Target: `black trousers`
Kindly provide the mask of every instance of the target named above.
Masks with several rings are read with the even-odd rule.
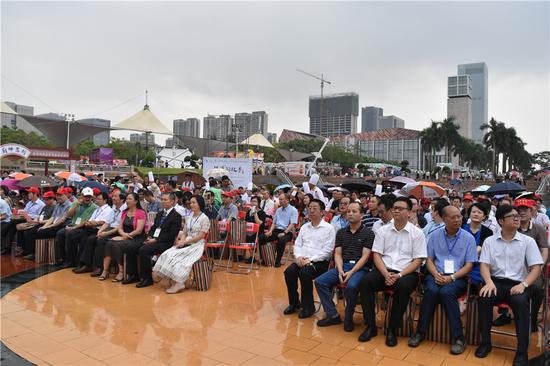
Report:
[[[9,223],[3,223],[2,226],[2,238],[3,238],[1,246],[3,250],[4,249],[11,248],[11,245],[15,236],[17,230],[16,229],[17,224],[22,223],[27,221],[24,219],[15,219],[14,221],[13,217]]]
[[[38,230],[38,227],[36,230],[32,230],[25,234],[25,252],[31,254],[35,254],[35,248],[36,240],[41,239],[46,239],[55,238],[58,231],[64,228],[64,225],[58,225],[60,226],[51,227],[43,229]]]
[[[313,311],[315,310],[313,294],[313,280],[327,271],[329,265],[328,261],[322,261],[320,262],[316,262],[311,265],[300,267],[295,263],[290,264],[284,271],[284,275],[288,293],[289,305],[301,305],[304,310]],[[300,281],[301,293],[300,297],[298,293],[298,280]]]
[[[268,242],[277,241],[276,248],[276,263],[280,263],[285,250],[286,243],[292,240],[294,234],[290,233],[285,234],[280,238],[278,238],[278,234],[283,233],[285,230],[278,229],[274,229],[271,235],[268,236],[264,233],[260,234],[259,239],[259,244],[264,245],[268,243]]]
[[[530,334],[529,331],[530,311],[529,307],[530,293],[530,288],[525,289],[524,293],[517,295],[510,295],[511,288],[521,283],[513,280],[492,278],[497,290],[497,294],[486,297],[478,297],[479,315],[479,326],[481,338],[481,344],[486,345],[491,345],[491,336],[490,332],[492,324],[493,314],[493,306],[500,303],[507,303],[512,309],[514,315],[517,338],[517,353],[527,353]]]
[[[80,254],[79,258],[80,264],[89,267],[94,267],[102,269],[103,265],[104,252],[105,244],[107,240],[115,236],[116,234],[111,235],[106,237],[98,238],[96,233],[94,234],[88,235],[82,238],[80,244]]]
[[[138,275],[138,267],[137,260],[140,248],[144,245],[143,242],[145,239],[145,237],[137,237],[132,240],[126,240],[119,242],[119,248],[122,254],[122,255],[126,254],[126,263],[125,270],[127,275],[131,277],[131,276]]]
[[[9,247],[11,242],[7,241],[9,240],[8,235],[10,228],[10,222],[4,223],[5,222],[0,222],[0,238],[1,248],[2,250]]]
[[[139,274],[141,279],[144,280],[152,279],[152,257],[156,254],[160,254],[173,246],[173,242],[159,242],[152,244],[145,244],[140,247],[138,251],[139,259]]]
[[[97,228],[80,228],[66,231],[65,236],[65,262],[73,265],[77,265],[82,254],[84,248],[84,244],[81,245],[82,239],[86,237],[97,233]]]
[[[376,327],[375,316],[375,296],[376,292],[381,291],[388,288],[393,290],[393,303],[389,320],[389,328],[396,330],[402,327],[403,320],[403,316],[406,310],[409,300],[410,295],[414,292],[418,284],[418,273],[416,272],[406,275],[396,281],[393,286],[386,286],[384,278],[377,268],[375,268],[364,276],[361,282],[360,289],[363,311],[367,326]]]
[[[30,254],[35,254],[35,248],[34,241],[29,240],[35,236],[39,228],[44,225],[37,225],[26,230],[18,231],[17,236],[17,241],[19,247],[23,248],[23,252],[25,255]],[[29,244],[30,241],[33,244]]]

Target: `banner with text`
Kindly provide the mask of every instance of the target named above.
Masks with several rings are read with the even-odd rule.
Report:
[[[208,173],[214,169],[223,169],[227,170],[228,176],[231,180],[235,188],[240,186],[247,187],[248,183],[252,181],[252,159],[236,158],[221,158],[203,157],[203,177],[208,180]]]

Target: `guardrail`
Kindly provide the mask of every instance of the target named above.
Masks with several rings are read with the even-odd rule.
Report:
[[[110,172],[113,171],[125,173],[129,173],[133,171],[133,165],[118,165],[96,164],[76,164],[76,172],[85,171]],[[48,169],[53,172],[63,170],[70,170],[70,164],[60,163],[56,163],[48,162]],[[39,169],[44,170],[46,163],[37,161],[29,161],[26,165],[28,169]]]

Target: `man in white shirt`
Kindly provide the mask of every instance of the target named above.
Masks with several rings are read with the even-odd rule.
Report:
[[[474,355],[479,358],[485,358],[492,350],[490,330],[492,323],[494,305],[504,302],[508,303],[512,309],[515,321],[517,340],[517,348],[513,365],[528,365],[528,355],[530,311],[529,304],[531,290],[529,287],[540,277],[543,262],[541,254],[534,239],[518,232],[520,225],[520,217],[518,212],[513,206],[505,205],[497,207],[496,217],[502,229],[500,233],[487,238],[483,245],[479,260],[480,264],[480,271],[485,283],[479,294],[479,323],[481,338],[481,342]]]
[[[375,268],[363,278],[360,288],[363,310],[367,328],[359,337],[359,341],[364,342],[369,340],[377,334],[375,318],[375,295],[377,291],[381,291],[388,288],[393,290],[393,300],[386,337],[386,345],[392,347],[397,345],[396,331],[402,327],[403,319],[411,293],[418,287],[418,271],[423,261],[427,256],[427,246],[425,237],[421,230],[413,225],[408,220],[409,213],[412,208],[412,202],[406,197],[398,197],[393,204],[393,223],[382,228],[377,232],[372,249]]]
[[[273,200],[271,199],[270,194],[268,190],[265,189],[261,191],[262,199],[260,203],[260,209],[264,211],[268,216],[273,216],[275,213],[275,204]]]
[[[335,231],[332,225],[322,219],[322,214],[325,209],[324,202],[314,199],[308,204],[308,210],[310,221],[301,227],[294,248],[295,261],[286,268],[284,272],[289,301],[289,305],[284,311],[285,315],[291,314],[295,312],[300,308],[299,318],[307,318],[311,316],[315,313],[313,294],[313,280],[318,276],[327,271],[330,258],[334,249],[335,239]],[[298,279],[300,280],[301,292],[301,296],[298,295]]]

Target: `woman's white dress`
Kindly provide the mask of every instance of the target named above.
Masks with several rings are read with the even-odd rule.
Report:
[[[200,259],[204,251],[205,240],[203,239],[194,244],[181,248],[172,247],[161,254],[154,267],[153,271],[165,277],[167,277],[179,283],[184,283],[187,279],[192,269],[193,264]],[[182,233],[189,239],[196,236],[200,233],[208,233],[210,226],[210,220],[203,212],[197,219],[192,216],[185,218],[185,231]],[[180,241],[178,237],[178,242]]]

